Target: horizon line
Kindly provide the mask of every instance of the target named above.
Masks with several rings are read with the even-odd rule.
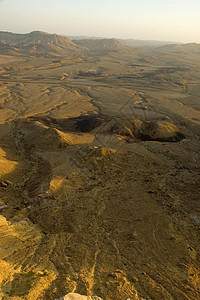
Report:
[[[199,42],[191,41],[192,42],[187,42],[175,41],[165,40],[147,39],[128,37],[119,37],[113,36],[111,37],[87,35],[77,34],[78,35],[71,34],[65,35],[67,34],[60,34],[53,32],[48,32],[41,30],[35,30],[28,32],[16,32],[5,30],[0,30],[0,32],[15,34],[21,34],[21,35],[25,34],[29,34],[34,32],[38,32],[46,34],[54,35],[55,34],[60,36],[69,38],[72,37],[78,37],[100,39],[107,39],[126,40],[131,40],[142,41],[161,42],[165,42],[171,44],[192,44],[190,43],[200,44]]]

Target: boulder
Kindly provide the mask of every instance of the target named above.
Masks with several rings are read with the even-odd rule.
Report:
[[[61,298],[57,298],[54,300],[103,300],[99,297],[95,296],[87,296],[81,295],[77,293],[70,293]]]

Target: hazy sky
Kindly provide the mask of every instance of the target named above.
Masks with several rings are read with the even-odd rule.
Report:
[[[200,42],[200,0],[0,0],[0,30],[24,33],[37,30],[66,35],[81,35],[107,37],[115,37],[174,41],[191,42]]]

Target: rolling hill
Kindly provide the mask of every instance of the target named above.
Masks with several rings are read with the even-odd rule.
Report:
[[[102,52],[117,51],[130,50],[130,48],[124,45],[115,39],[85,39],[81,40],[74,40],[74,44],[75,43],[80,46],[87,48],[91,51],[96,52]]]
[[[41,54],[54,53],[58,52],[60,54],[67,52],[80,52],[83,50],[82,47],[72,42],[69,38],[65,37],[55,34],[49,34],[44,32],[36,31],[26,34],[17,34],[6,32],[0,31],[0,49],[1,53],[7,54],[11,54],[10,48],[14,48],[16,52],[17,51],[23,54]]]

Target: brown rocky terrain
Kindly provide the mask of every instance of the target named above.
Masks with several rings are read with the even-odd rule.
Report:
[[[99,54],[103,55],[101,54],[107,53],[111,51],[122,51],[129,50],[131,49],[127,46],[122,44],[122,43],[115,39],[91,39],[84,39],[82,40],[74,40],[74,43],[87,49],[91,52],[95,53],[96,55]]]
[[[200,236],[200,186],[199,182],[200,160],[200,106],[199,102],[200,80],[198,52],[190,50],[199,45],[177,45],[188,50],[180,51],[169,45],[153,49],[134,49],[109,47],[111,41],[106,41],[106,51],[95,55],[94,46],[78,45],[63,37],[36,32],[22,36],[0,33],[0,241],[0,300],[35,300],[64,299],[71,299],[76,294],[100,297],[104,300],[140,300],[144,299],[191,300],[200,299],[200,258],[199,254]],[[42,51],[30,54],[35,44],[42,45]]]

